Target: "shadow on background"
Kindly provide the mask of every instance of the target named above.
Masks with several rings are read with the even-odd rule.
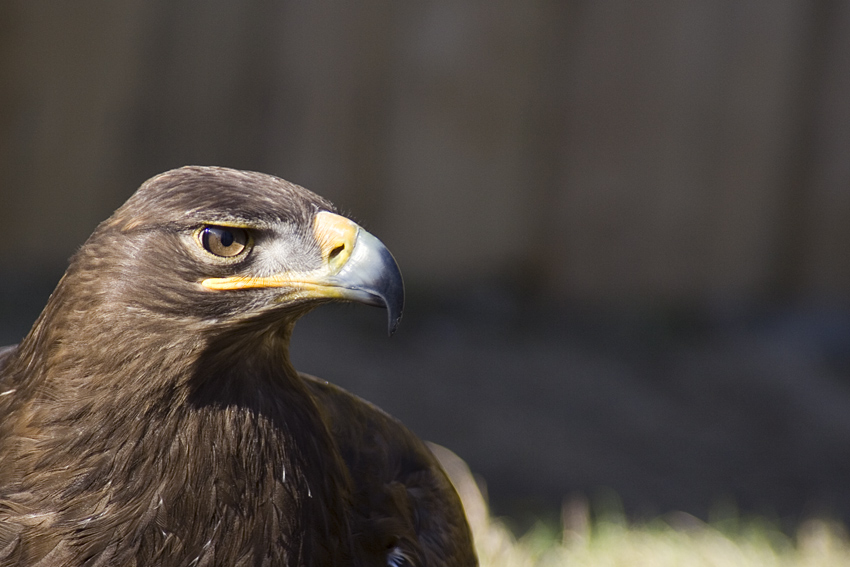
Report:
[[[381,238],[396,255],[411,293],[398,335],[385,340],[381,313],[359,308],[322,308],[299,323],[292,350],[297,367],[338,383],[389,410],[421,435],[458,451],[486,481],[496,513],[553,514],[568,495],[614,490],[633,516],[682,510],[704,517],[724,503],[793,522],[813,513],[850,518],[850,410],[850,159],[850,8],[839,2],[788,0],[681,5],[662,2],[447,2],[299,3],[139,0],[43,5],[13,0],[0,5],[0,213],[5,237],[0,248],[0,341],[17,342],[30,327],[77,245],[148,177],[184,164],[221,165],[273,173],[324,194]]]

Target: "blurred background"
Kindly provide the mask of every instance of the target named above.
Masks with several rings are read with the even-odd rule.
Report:
[[[669,1],[589,0],[373,2],[237,0],[82,0],[73,3],[5,0],[0,12],[0,344],[17,343],[30,327],[77,246],[148,177],[186,163],[263,170],[307,187],[329,198],[389,245],[404,272],[409,296],[404,320],[393,339],[384,337],[384,313],[359,306],[325,307],[300,322],[292,348],[296,366],[346,387],[400,417],[412,430],[457,452],[486,483],[494,513],[509,515],[520,528],[530,517],[556,517],[563,501],[619,499],[629,516],[641,518],[680,510],[705,518],[726,514],[762,514],[791,524],[812,515],[850,516],[850,4],[829,0]]]

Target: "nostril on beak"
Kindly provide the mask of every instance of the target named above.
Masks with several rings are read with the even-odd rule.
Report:
[[[339,255],[343,252],[345,248],[345,244],[339,244],[330,251],[328,258],[329,263],[333,263]]]

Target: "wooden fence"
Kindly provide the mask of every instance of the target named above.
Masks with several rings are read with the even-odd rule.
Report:
[[[62,263],[85,236],[146,178],[166,169],[190,163],[226,165],[275,173],[330,197],[388,243],[413,285],[442,289],[487,281],[516,283],[533,293],[566,301],[757,302],[777,298],[850,297],[850,4],[833,1],[773,0],[698,2],[609,0],[532,1],[316,2],[144,0],[57,2],[9,0],[0,4],[0,218],[5,236],[0,252],[0,274]]]

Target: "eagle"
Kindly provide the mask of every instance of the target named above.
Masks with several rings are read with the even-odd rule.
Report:
[[[338,300],[386,307],[391,334],[401,318],[404,283],[390,251],[374,236],[338,212],[330,202],[299,186],[270,175],[218,167],[189,166],[165,172],[145,182],[112,216],[100,224],[76,254],[31,330],[18,345],[0,349],[0,565],[61,566],[467,566],[477,565],[471,534],[458,495],[428,447],[397,420],[367,402],[323,380],[297,372],[289,360],[288,347],[296,320],[317,305]]]

